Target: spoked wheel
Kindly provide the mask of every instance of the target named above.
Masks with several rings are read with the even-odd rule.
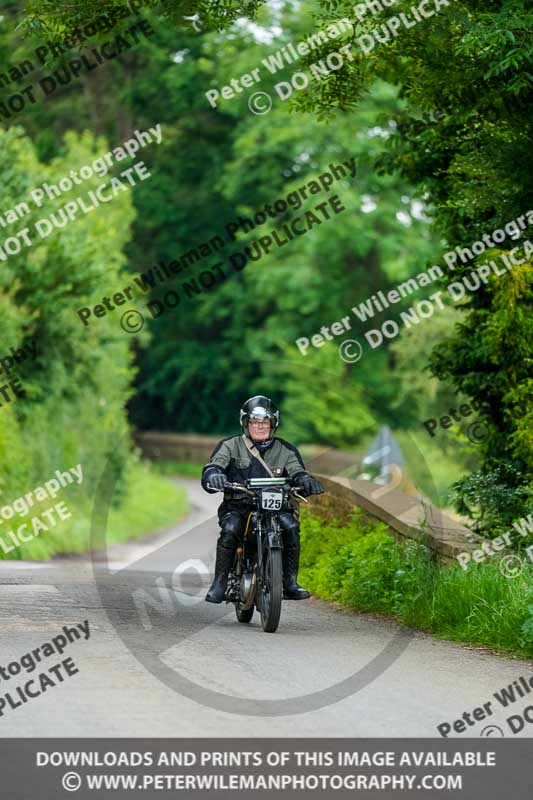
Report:
[[[277,549],[272,550],[268,548],[265,559],[263,577],[263,584],[260,589],[260,610],[262,627],[264,632],[275,632],[278,627],[281,613],[282,597],[282,555],[281,550]]]
[[[238,622],[243,623],[249,623],[252,619],[254,612],[254,606],[248,609],[242,609],[242,605],[239,601],[239,603],[235,603],[235,607],[236,615]]]

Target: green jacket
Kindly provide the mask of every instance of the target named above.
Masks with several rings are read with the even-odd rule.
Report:
[[[243,483],[250,478],[269,477],[263,466],[247,449],[242,435],[236,435],[220,441],[214,449],[209,462],[204,468],[202,474],[202,486],[207,492],[214,493],[207,486],[209,476],[215,473],[221,473],[225,474],[229,482]],[[270,468],[276,477],[288,477],[292,479],[307,474],[302,458],[297,448],[288,442],[278,437],[274,437],[271,446],[261,452],[261,457]]]

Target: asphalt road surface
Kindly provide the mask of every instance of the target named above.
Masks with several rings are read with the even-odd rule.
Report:
[[[68,643],[62,656],[48,657],[34,674],[70,656],[80,671],[16,708],[4,707],[0,720],[5,736],[145,736],[150,737],[313,736],[438,737],[437,726],[491,702],[490,713],[454,736],[513,735],[505,719],[533,704],[533,692],[504,709],[492,695],[522,676],[531,678],[533,663],[494,655],[408,631],[390,622],[342,610],[314,598],[300,602],[283,602],[281,625],[275,634],[263,634],[257,614],[250,625],[237,624],[232,605],[214,606],[203,601],[213,566],[217,529],[214,514],[220,498],[203,493],[196,482],[183,480],[190,497],[191,514],[183,523],[134,543],[112,547],[96,561],[67,557],[48,563],[0,562],[1,665],[6,665],[61,634],[63,627],[89,621],[90,639]],[[2,695],[26,679],[25,672],[0,682]],[[519,736],[532,736],[533,724],[526,723]]]

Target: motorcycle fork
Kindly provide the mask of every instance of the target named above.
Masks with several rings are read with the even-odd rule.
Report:
[[[263,585],[263,573],[264,557],[266,549],[278,549],[282,550],[283,546],[282,537],[279,523],[273,519],[265,532],[262,519],[258,519],[257,526],[257,582],[260,589]],[[263,538],[265,533],[267,542],[265,546]]]
[[[262,566],[263,562],[263,530],[262,521],[259,516],[257,520],[256,530],[257,552],[256,570],[257,576],[257,585],[258,589],[261,589],[263,584],[263,570]]]

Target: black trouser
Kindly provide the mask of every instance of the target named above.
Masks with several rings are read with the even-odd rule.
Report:
[[[249,509],[238,510],[225,510],[221,507],[219,510],[219,522],[221,527],[221,531],[219,541],[225,547],[234,549],[241,544],[243,535],[250,511]],[[299,541],[299,523],[291,513],[287,512],[283,512],[278,515],[283,538],[284,547],[288,547],[296,545]]]

